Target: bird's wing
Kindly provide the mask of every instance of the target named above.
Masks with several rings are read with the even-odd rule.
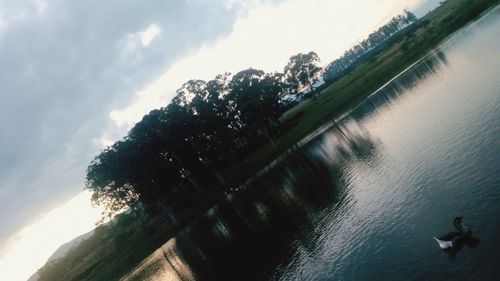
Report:
[[[441,240],[435,237],[433,237],[438,243],[440,248],[443,249],[447,249],[453,247],[453,245],[452,241],[449,241]]]

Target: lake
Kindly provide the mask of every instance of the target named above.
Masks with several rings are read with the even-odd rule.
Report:
[[[498,7],[479,20],[455,33],[453,37],[373,94],[351,112],[303,145],[298,145],[285,154],[279,163],[267,169],[262,176],[240,187],[157,250],[123,280],[500,280],[500,14]],[[472,229],[474,241],[455,251],[443,252],[432,238],[453,231],[452,218],[463,215],[465,225]]]

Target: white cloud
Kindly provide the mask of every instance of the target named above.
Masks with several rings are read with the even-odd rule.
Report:
[[[160,29],[156,24],[152,24],[144,31],[139,33],[142,45],[144,46],[148,46],[160,33]]]
[[[139,63],[144,57],[144,48],[149,46],[153,40],[154,40],[159,36],[160,32],[160,28],[155,24],[151,24],[146,30],[140,31],[128,34],[123,38],[116,43],[116,47],[119,51],[119,63],[122,65],[135,65]]]
[[[113,145],[114,141],[107,135],[103,135],[98,139],[94,139],[94,141],[98,146],[104,148]]]

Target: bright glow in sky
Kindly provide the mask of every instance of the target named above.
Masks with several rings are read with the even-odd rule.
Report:
[[[83,192],[61,206],[49,212],[36,222],[22,229],[9,247],[8,253],[0,258],[0,280],[13,281],[21,280],[25,281],[41,267],[60,245],[70,241],[76,237],[91,230],[95,227],[95,222],[100,219],[100,210],[91,207],[90,202],[91,194],[88,192]]]
[[[291,0],[278,5],[261,5],[250,11],[246,17],[237,21],[230,36],[219,41],[215,45],[205,46],[193,55],[180,59],[160,77],[143,89],[138,91],[135,99],[127,107],[114,110],[110,115],[117,125],[130,127],[151,110],[166,105],[173,96],[175,91],[185,82],[194,78],[206,80],[212,79],[218,74],[228,71],[234,73],[250,67],[261,69],[268,72],[282,71],[291,56],[300,52],[316,51],[325,64],[339,57],[346,50],[361,40],[391,17],[402,12],[406,8],[413,9],[422,1],[418,0],[403,1],[397,0],[367,1],[363,0],[344,1],[316,0]]]

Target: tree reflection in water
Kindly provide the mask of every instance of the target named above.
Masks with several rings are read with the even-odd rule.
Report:
[[[291,253],[290,243],[303,243],[304,248],[310,248],[315,242],[308,237],[301,237],[302,230],[314,228],[311,223],[315,213],[342,200],[345,191],[337,189],[337,184],[341,177],[341,163],[352,158],[361,159],[373,156],[375,145],[367,133],[354,122],[345,122],[340,126],[336,126],[318,137],[302,148],[296,148],[278,164],[274,166],[263,175],[247,184],[239,190],[228,195],[224,200],[213,207],[159,249],[123,280],[258,280],[267,279],[277,264],[288,258]]]

